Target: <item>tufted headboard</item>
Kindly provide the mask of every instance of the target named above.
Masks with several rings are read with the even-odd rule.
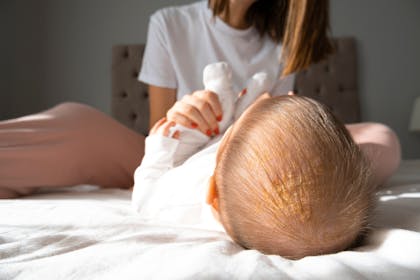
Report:
[[[357,74],[357,57],[355,40],[352,38],[337,38],[333,40],[337,51],[326,60],[311,66],[305,70],[295,74],[294,89],[297,94],[311,97],[322,102],[331,108],[340,119],[346,123],[356,122],[360,121],[360,109],[358,93]],[[144,44],[138,44],[134,45],[118,45],[113,47],[112,52],[112,89],[111,110],[113,117],[122,123],[138,132],[144,134],[148,134],[148,126],[149,110],[147,85],[137,80],[141,65],[144,48]]]

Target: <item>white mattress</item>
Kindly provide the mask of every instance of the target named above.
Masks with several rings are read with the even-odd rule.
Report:
[[[189,228],[163,226],[139,223],[130,206],[130,191],[101,189],[90,186],[81,186],[66,189],[54,194],[42,194],[22,199],[0,201],[0,279],[273,279],[420,279],[420,161],[404,161],[399,171],[379,194],[380,200],[374,221],[374,229],[364,245],[353,250],[323,256],[307,257],[297,261],[291,261],[278,256],[267,256],[253,250],[245,250],[230,241],[226,234]]]

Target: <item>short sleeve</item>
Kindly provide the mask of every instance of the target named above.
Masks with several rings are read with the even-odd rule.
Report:
[[[170,49],[169,47],[171,43],[169,39],[169,30],[162,13],[158,12],[151,16],[149,23],[147,39],[141,70],[138,79],[144,83],[156,86],[170,88],[177,88],[177,83],[173,64],[171,60]]]

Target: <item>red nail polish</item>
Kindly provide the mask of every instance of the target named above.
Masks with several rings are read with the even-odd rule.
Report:
[[[242,95],[245,95],[247,92],[247,88],[244,88],[242,92]]]
[[[212,133],[210,129],[208,129],[206,133],[209,137],[213,134]]]
[[[191,125],[192,128],[197,128],[198,126],[198,124],[194,122],[192,122]]]
[[[219,128],[216,128],[214,131],[215,134],[218,135],[220,133]]]
[[[219,123],[222,119],[222,115],[221,115],[217,117],[216,118],[216,119]]]

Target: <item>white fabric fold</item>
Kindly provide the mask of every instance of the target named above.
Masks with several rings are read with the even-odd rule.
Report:
[[[76,279],[80,280],[135,279],[332,279],[379,279],[383,280],[406,279],[420,279],[420,161],[405,161],[398,172],[378,194],[379,207],[372,225],[372,232],[360,247],[333,254],[309,257],[294,261],[272,255],[266,255],[254,250],[245,250],[236,244],[222,231],[142,220],[132,210],[130,203],[130,190],[102,189],[90,186],[54,189],[55,193],[44,193],[15,200],[0,200],[0,279],[28,280],[35,279]],[[173,188],[183,187],[172,183]],[[192,158],[187,161],[194,163],[196,159]]]

